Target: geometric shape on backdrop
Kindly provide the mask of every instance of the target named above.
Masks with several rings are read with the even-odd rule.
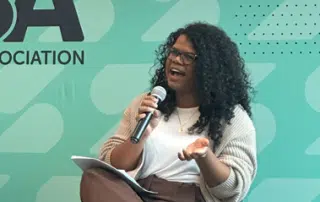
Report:
[[[9,114],[13,114],[18,112],[21,110],[35,97],[54,79],[64,70],[63,66],[59,65],[34,65],[30,66],[26,65],[25,66],[13,65],[5,65],[0,71],[0,112]]]
[[[169,33],[177,29],[177,28],[185,26],[185,24],[190,23],[194,21],[205,21],[212,24],[218,24],[220,16],[220,10],[219,1],[215,0],[201,0],[201,2],[193,0],[181,0],[174,5],[157,21],[141,36],[142,41],[161,41],[164,39],[166,39]]]
[[[36,202],[79,202],[80,200],[79,189],[81,178],[82,177],[76,176],[52,176],[46,183],[42,185],[38,192],[36,196]]]
[[[105,67],[99,72],[97,74],[93,80],[91,85],[90,94],[93,104],[103,113],[107,115],[117,114],[124,110],[133,99],[149,87],[149,81],[151,77],[149,74],[149,71],[153,64],[110,64]]]
[[[305,152],[308,155],[320,155],[320,137],[318,138],[310,145],[308,147]],[[319,134],[319,131],[318,132]]]
[[[34,10],[41,9],[49,9],[47,10],[55,9],[55,7],[53,1],[54,0],[44,0],[40,1],[35,1],[34,7],[33,8]]]
[[[274,63],[245,63],[246,69],[250,75],[250,78],[252,82],[252,86],[254,87],[258,85],[261,82],[276,68],[276,64]]]
[[[270,109],[262,104],[258,103],[253,103],[252,106],[253,120],[256,126],[256,131],[257,135],[256,140],[257,138],[257,152],[259,153],[267,147],[274,139],[276,135],[276,122],[275,117]]]
[[[97,155],[99,154],[100,150],[100,149],[105,141],[107,141],[107,139],[111,137],[118,128],[120,124],[120,120],[117,124],[115,124],[112,128],[107,131],[105,135],[92,146],[90,150],[90,154],[98,156]],[[122,120],[122,117],[121,118]]]
[[[313,109],[317,112],[320,112],[320,67],[318,67],[309,75],[305,83],[305,97],[307,102],[310,106]]]
[[[307,0],[303,1],[299,0],[288,0],[279,4],[279,6],[275,10],[265,17],[264,17],[262,22],[259,22],[260,26],[255,27],[252,32],[248,36],[248,40],[301,40],[312,39],[319,33],[320,29],[320,23],[316,23],[320,20],[318,14],[320,10],[320,6],[311,6],[315,5],[320,2],[317,0]],[[253,12],[257,12],[261,13],[263,11],[258,11],[255,9],[260,9],[255,7]],[[304,6],[309,4],[310,6]]]
[[[39,36],[38,41],[41,42],[61,42],[62,40],[61,31],[60,33],[60,28],[58,27],[51,27],[49,28],[48,28]]]
[[[164,3],[170,2],[172,0],[156,0],[157,2]]]
[[[46,153],[58,143],[61,138],[63,134],[63,121],[62,117],[60,113],[53,105],[45,104],[37,104],[32,106],[23,114],[8,128],[0,135],[0,152],[21,153]]]
[[[270,178],[261,182],[257,187],[253,189],[248,197],[248,202],[287,202],[291,201],[302,202],[308,202],[314,200],[320,193],[320,179],[304,179],[298,178],[300,179],[290,178]]]
[[[79,20],[84,36],[84,42],[98,42],[110,29],[114,22],[115,14],[114,7],[111,0],[95,0],[94,2],[85,0],[80,0],[75,2],[75,5]],[[54,27],[50,27],[45,30],[39,37],[39,41],[44,42],[60,42],[62,41],[61,37],[60,30]]]
[[[9,181],[10,177],[9,175],[0,175],[0,189]]]

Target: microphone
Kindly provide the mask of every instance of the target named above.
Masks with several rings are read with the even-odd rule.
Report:
[[[139,120],[139,121],[131,137],[131,142],[135,144],[137,144],[140,140],[151,119],[154,113],[148,112],[144,118]],[[151,95],[157,98],[159,103],[165,99],[166,95],[166,91],[163,87],[159,86],[157,86],[153,88],[151,92]]]

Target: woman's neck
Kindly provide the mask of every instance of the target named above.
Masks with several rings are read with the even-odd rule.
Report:
[[[176,91],[176,99],[177,107],[182,108],[188,108],[197,107],[199,104],[196,96],[194,95],[196,94],[188,93],[177,93]]]

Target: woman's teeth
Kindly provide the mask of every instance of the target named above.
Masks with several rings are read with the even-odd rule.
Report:
[[[185,73],[180,71],[176,69],[171,69],[170,72],[172,75],[184,76],[185,74]]]

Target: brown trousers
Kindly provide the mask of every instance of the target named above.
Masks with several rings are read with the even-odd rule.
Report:
[[[148,177],[137,181],[140,185],[148,190],[158,192],[158,194],[153,196],[141,195],[139,196],[136,192],[131,189],[132,188],[115,175],[109,172],[99,169],[91,169],[83,173],[80,185],[80,197],[82,202],[206,202],[203,198],[199,187],[194,184],[180,183],[176,182],[172,182],[159,178],[154,175]]]

